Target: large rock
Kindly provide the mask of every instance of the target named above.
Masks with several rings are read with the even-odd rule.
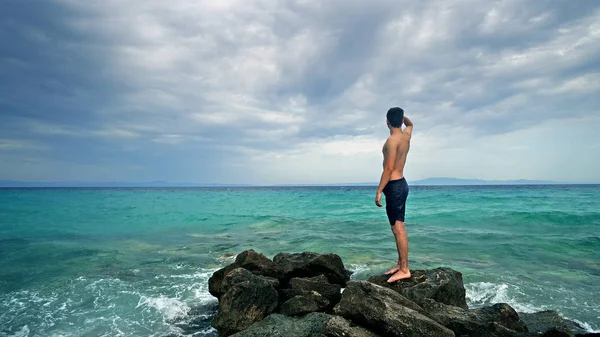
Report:
[[[326,322],[323,330],[322,335],[328,337],[378,337],[378,335],[360,326],[358,326],[340,316],[333,316]]]
[[[326,322],[333,316],[322,313],[312,313],[300,318],[292,317],[279,314],[272,314],[265,319],[259,322],[254,324],[244,331],[232,335],[232,337],[310,337],[319,336],[323,330]]]
[[[280,313],[290,316],[298,316],[307,314],[313,312],[325,312],[330,305],[330,303],[327,299],[316,292],[312,292],[305,295],[298,295],[290,299],[282,304],[280,309]]]
[[[330,284],[324,275],[320,275],[312,278],[292,278],[289,282],[289,289],[282,289],[280,293],[283,299],[286,300],[295,296],[308,294],[314,291],[326,298],[333,306],[338,303],[341,298],[341,287],[336,284]]]
[[[542,337],[576,337],[574,333],[568,329],[563,327],[554,327],[542,334]]]
[[[424,299],[421,304],[424,310],[426,310],[434,319],[453,331],[457,336],[479,334],[486,332],[491,335],[493,331],[487,329],[497,329],[492,323],[496,323],[506,328],[515,332],[528,332],[527,328],[524,323],[520,320],[516,311],[507,304],[496,304],[492,306],[469,310],[458,307],[442,304],[430,299]]]
[[[350,272],[346,270],[340,257],[335,254],[319,254],[310,252],[292,254],[288,253],[281,253],[275,256],[273,260],[278,266],[282,273],[284,284],[292,278],[303,278],[312,277],[320,275],[324,275],[330,283],[339,285],[343,287],[350,278]]]
[[[218,330],[221,337],[227,336],[245,329],[254,323],[263,319],[273,312],[278,305],[278,293],[269,281],[263,277],[256,275],[245,269],[241,268],[237,268],[228,273],[222,281],[222,286],[225,292],[221,297],[219,301],[218,314],[213,318],[212,326]]]
[[[462,336],[475,337],[538,337],[538,336],[524,332],[519,332],[509,329],[504,326],[494,322],[481,327],[481,328],[474,332],[467,335]]]
[[[455,336],[453,332],[425,315],[404,305],[410,301],[391,289],[379,286],[369,282],[361,281],[350,281],[343,293],[341,301],[335,308],[335,313],[344,317],[373,331],[386,336],[425,337],[450,337]],[[414,302],[410,307],[419,308]]]
[[[575,322],[563,318],[555,311],[541,311],[543,312],[529,313],[519,313],[519,317],[526,325],[529,331],[535,333],[542,334],[556,327],[562,327],[571,331],[575,334],[585,334],[586,330],[582,326]]]
[[[378,285],[390,288],[411,300],[419,304],[423,301],[424,298],[429,298],[441,303],[467,309],[466,294],[461,273],[449,268],[438,268],[430,270],[417,270],[411,271],[411,278],[399,281],[392,284],[386,283],[390,276],[384,275],[371,277],[368,281]]]
[[[281,272],[276,264],[265,256],[256,252],[253,250],[247,250],[237,255],[235,262],[215,272],[209,280],[209,292],[219,299],[224,292],[222,288],[222,280],[228,273],[237,268],[243,268],[257,275],[259,275],[277,279],[281,276]]]

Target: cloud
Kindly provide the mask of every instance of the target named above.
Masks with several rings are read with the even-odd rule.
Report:
[[[595,131],[579,121],[583,120],[598,126],[600,79],[600,4],[590,1],[485,2],[466,0],[416,2],[392,0],[331,2],[321,1],[282,2],[273,0],[219,1],[157,0],[85,2],[64,0],[38,3],[36,11],[28,11],[22,2],[9,1],[0,17],[0,42],[11,47],[0,52],[0,130],[3,138],[49,149],[37,157],[43,163],[103,168],[81,173],[81,179],[209,181],[267,183],[344,181],[373,181],[378,180],[381,144],[386,137],[385,113],[390,106],[402,106],[416,123],[415,137],[407,169],[414,178],[451,175],[478,178],[504,178],[512,175],[496,168],[511,164],[515,177],[600,181],[598,160],[587,161],[576,177],[567,176],[557,166],[541,167],[529,161],[547,148],[536,138],[542,130],[578,130],[570,140],[579,139],[578,148],[600,154],[586,138]],[[28,180],[28,173],[19,174],[19,160],[0,169],[0,176]],[[71,177],[57,171],[39,175],[48,180],[67,180]],[[500,158],[486,156],[503,143],[512,144]],[[560,153],[549,155],[559,161]],[[522,144],[512,143],[516,136]]]

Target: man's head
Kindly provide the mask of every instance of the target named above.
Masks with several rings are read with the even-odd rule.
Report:
[[[404,110],[398,107],[394,107],[389,109],[386,116],[387,116],[388,125],[389,127],[398,128],[402,126],[403,122],[404,114]]]

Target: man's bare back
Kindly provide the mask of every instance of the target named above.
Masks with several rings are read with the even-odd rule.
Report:
[[[398,262],[396,266],[385,273],[392,276],[387,281],[391,283],[404,279],[410,278],[411,274],[408,265],[408,241],[404,225],[406,200],[408,196],[409,188],[404,175],[404,169],[407,157],[410,147],[410,142],[412,134],[413,124],[404,114],[403,110],[399,108],[393,108],[388,111],[387,120],[387,124],[390,131],[390,135],[383,146],[383,170],[377,192],[375,202],[378,207],[382,207],[381,200],[382,192],[386,197],[386,213],[396,240],[396,244],[398,252]],[[402,131],[402,123],[406,126]]]
[[[387,153],[395,150],[395,158],[392,169],[392,173],[389,180],[395,180],[400,179],[404,177],[403,171],[406,163],[407,155],[410,149],[410,145],[411,133],[404,131],[402,132],[392,133],[388,138],[385,143],[383,147],[383,168],[385,169],[388,159],[389,159]]]

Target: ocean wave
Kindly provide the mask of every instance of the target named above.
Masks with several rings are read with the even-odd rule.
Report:
[[[525,313],[531,313],[539,311],[546,310],[546,308],[522,301],[518,297],[524,297],[524,294],[518,286],[510,285],[503,283],[497,284],[486,282],[477,282],[473,283],[465,284],[466,298],[469,306],[477,307],[497,303],[507,303],[517,311]]]
[[[167,321],[171,321],[176,319],[185,317],[191,309],[186,303],[180,300],[174,298],[170,298],[165,296],[155,297],[151,297],[141,296],[136,308],[144,307],[148,308],[152,308],[160,312]]]
[[[497,284],[488,282],[476,282],[465,284],[466,297],[469,307],[480,307],[497,303],[507,303],[518,312],[525,313],[533,313],[546,310],[553,310],[558,311],[560,315],[569,320],[576,322],[587,331],[591,333],[599,333],[600,330],[596,329],[589,323],[585,322],[565,316],[560,311],[555,308],[543,305],[537,305],[524,300],[528,296],[519,286],[502,283]]]

